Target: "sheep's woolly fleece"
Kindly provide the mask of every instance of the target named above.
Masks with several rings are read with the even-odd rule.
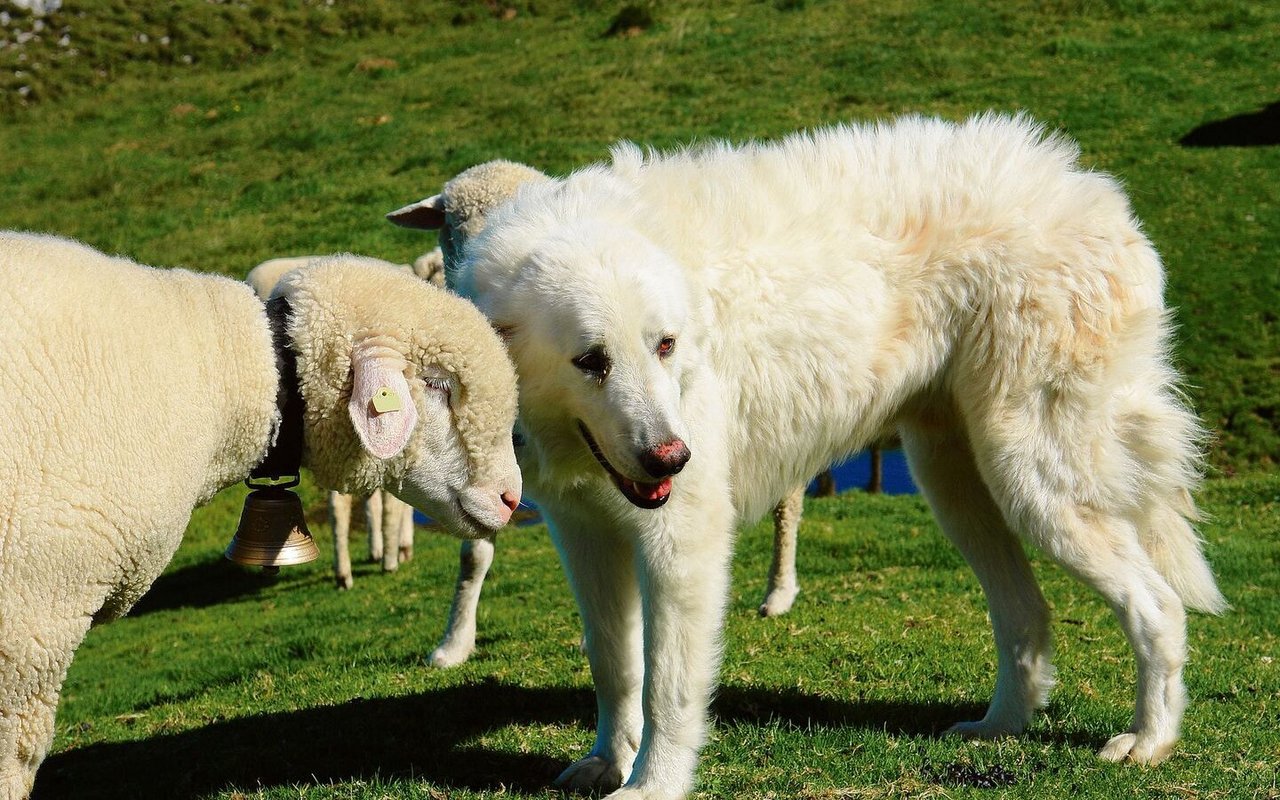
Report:
[[[229,278],[145,267],[65,239],[0,231],[0,340],[0,531],[0,800],[26,797],[52,739],[59,691],[75,650],[92,623],[125,613],[156,579],[179,544],[193,508],[246,475],[263,458],[279,421],[276,403],[278,371],[265,307],[249,286]],[[431,492],[455,492],[459,526],[493,523],[476,515],[475,497],[501,509],[520,488],[509,434],[515,417],[515,374],[501,344],[480,314],[467,303],[404,272],[351,256],[334,256],[288,274],[277,291],[293,304],[290,326],[307,417],[304,458],[322,482],[363,493],[403,478],[402,489],[433,499]],[[406,451],[381,463],[360,448],[351,405],[353,348],[373,347],[406,359],[405,380],[438,367],[459,379],[446,414],[420,415]],[[466,448],[444,455],[418,442],[428,427]],[[415,406],[422,406],[423,381],[408,380]]]
[[[153,270],[53,236],[0,232],[0,341],[0,528],[0,799],[24,798],[52,739],[57,694],[74,650],[92,623],[122,615],[154,581],[177,548],[193,507],[246,474],[263,457],[276,417],[276,368],[264,307],[245,284],[180,270]]]
[[[275,258],[262,262],[251,270],[245,277],[245,282],[252,287],[257,295],[265,301],[283,276],[293,270],[304,266],[326,256],[308,255]],[[387,266],[410,272],[420,279],[439,287],[444,285],[444,263],[441,249],[437,247],[420,256],[409,266],[386,261],[380,262]]]
[[[377,259],[346,255],[317,258],[307,267],[286,273],[273,293],[286,297],[292,308],[289,331],[298,351],[298,385],[306,401],[307,461],[320,485],[359,494],[381,484],[383,471],[389,468],[393,475],[418,456],[413,443],[398,457],[385,462],[364,451],[350,434],[350,424],[345,411],[350,384],[333,378],[350,374],[352,345],[386,349],[410,364],[434,364],[458,378],[457,394],[452,400],[455,427],[466,451],[472,485],[498,485],[504,477],[498,472],[507,465],[495,462],[492,453],[508,451],[516,399],[515,371],[503,351],[489,336],[458,336],[459,330],[488,330],[488,322],[473,306]],[[369,326],[367,320],[408,320],[417,321],[411,329],[390,322]],[[343,270],[342,263],[366,263],[368,270]],[[415,404],[422,387],[411,382]],[[329,297],[342,297],[340,306],[324,300]],[[333,342],[345,342],[347,346],[333,347]]]

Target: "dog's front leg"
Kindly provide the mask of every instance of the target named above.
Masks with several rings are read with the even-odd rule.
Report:
[[[641,650],[641,608],[631,538],[601,527],[599,518],[581,505],[571,504],[564,508],[543,506],[549,527],[580,610],[584,628],[584,639],[597,697],[597,738],[589,754],[568,767],[555,781],[560,788],[583,792],[608,792],[616,789],[629,774],[640,743],[642,729],[641,694],[644,669]]]
[[[683,530],[642,537],[637,545],[644,619],[644,734],[631,778],[612,799],[676,800],[685,797],[692,788],[699,752],[706,740],[708,708],[719,670],[732,544],[733,519],[726,493],[721,509],[705,504],[696,509],[699,520],[687,520]]]

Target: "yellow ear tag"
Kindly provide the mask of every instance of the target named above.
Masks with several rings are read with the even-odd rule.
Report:
[[[378,389],[374,394],[372,398],[372,402],[374,409],[377,413],[385,413],[402,410],[402,404],[399,395],[389,387],[383,386]]]

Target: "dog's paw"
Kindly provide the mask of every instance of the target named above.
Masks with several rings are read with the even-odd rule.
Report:
[[[632,789],[624,790],[627,794],[615,791],[622,785],[622,773],[612,762],[598,756],[591,755],[576,762],[563,771],[555,782],[556,786],[564,790],[585,793],[596,793],[615,792],[608,797],[642,798],[643,794],[634,794]]]
[[[604,800],[681,800],[687,796],[685,792],[679,791],[661,791],[655,790],[651,787],[633,786],[625,786],[606,796]]]
[[[656,796],[652,796],[637,788],[631,787],[624,787],[606,796],[603,800],[655,800]]]
[[[777,588],[770,592],[758,609],[760,617],[769,617],[780,616],[787,613],[791,609],[799,590],[798,586],[789,588]]]
[[[954,724],[945,731],[943,735],[974,739],[994,739],[1014,735],[1021,732],[1022,726],[1013,726],[982,720],[961,722]]]
[[[1113,762],[1128,760],[1141,764],[1154,765],[1164,760],[1171,752],[1176,740],[1170,739],[1166,740],[1153,736],[1144,737],[1136,733],[1129,732],[1113,736],[1098,753],[1100,758]]]

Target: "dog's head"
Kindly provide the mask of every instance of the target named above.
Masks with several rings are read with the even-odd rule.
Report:
[[[680,403],[700,356],[695,321],[683,272],[670,256],[628,226],[589,216],[535,226],[516,213],[499,215],[467,251],[460,289],[482,309],[506,340],[520,380],[520,421],[542,473],[553,481],[580,481],[584,475],[607,476],[626,499],[639,508],[659,508],[671,497],[675,477],[692,457]]]

